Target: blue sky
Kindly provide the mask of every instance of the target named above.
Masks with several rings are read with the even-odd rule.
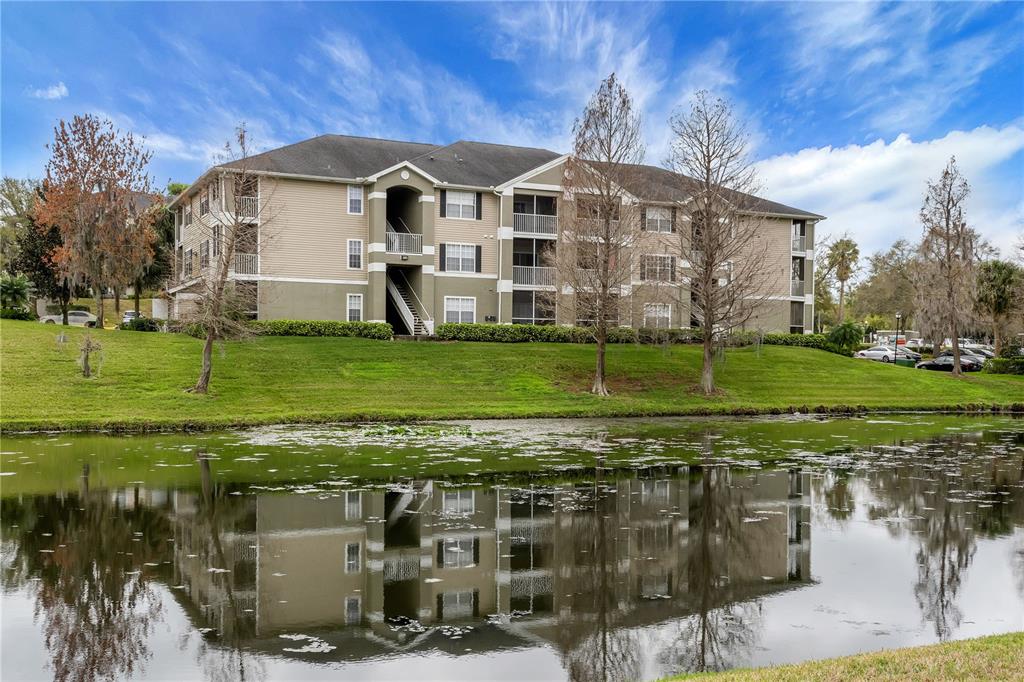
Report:
[[[827,231],[852,233],[866,253],[886,246],[898,236],[918,237],[917,212],[927,177],[937,174],[950,154],[956,154],[974,187],[969,216],[985,236],[1007,252],[1021,230],[1024,213],[1024,4],[675,3],[671,4],[398,4],[2,3],[2,161],[4,174],[40,177],[55,121],[84,111],[101,114],[145,138],[155,153],[152,171],[157,182],[190,181],[213,162],[238,121],[246,122],[257,145],[269,148],[324,133],[342,133],[442,143],[464,138],[567,150],[572,122],[601,78],[614,70],[622,77],[644,113],[649,163],[661,163],[668,143],[667,119],[697,87],[731,98],[748,124],[766,196],[829,216]]]

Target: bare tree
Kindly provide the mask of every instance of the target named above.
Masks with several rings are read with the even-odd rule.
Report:
[[[632,274],[633,247],[639,235],[639,207],[626,189],[637,185],[638,167],[645,155],[640,117],[629,94],[612,73],[600,86],[575,124],[573,150],[566,164],[564,187],[568,208],[561,223],[560,243],[555,259],[559,293],[574,311],[577,322],[583,322],[592,328],[596,346],[595,373],[591,392],[601,396],[609,395],[606,380],[606,347],[609,328],[619,324],[622,296],[628,292]]]
[[[249,322],[256,308],[257,282],[245,276],[257,274],[260,250],[267,239],[265,223],[270,221],[272,190],[268,183],[261,183],[251,164],[251,147],[244,124],[237,129],[234,143],[225,145],[225,156],[233,160],[218,166],[218,175],[199,191],[200,210],[186,219],[187,240],[193,246],[179,265],[182,280],[191,281],[186,290],[191,296],[190,304],[179,316],[182,324],[203,330],[204,341],[200,373],[191,392],[208,393],[211,375],[214,342],[244,338],[252,334]]]
[[[772,272],[768,257],[768,241],[762,237],[763,220],[755,194],[758,190],[756,172],[748,157],[749,140],[743,125],[737,120],[729,103],[700,90],[695,96],[688,112],[678,112],[671,120],[672,136],[669,166],[677,175],[681,188],[690,198],[680,206],[683,221],[689,221],[689,229],[679,229],[676,243],[681,259],[689,262],[691,268],[689,305],[700,329],[703,343],[702,390],[707,395],[715,392],[713,368],[715,338],[748,322],[770,293]]]
[[[963,323],[971,313],[976,279],[975,270],[979,245],[978,233],[967,226],[963,205],[970,192],[970,187],[956,165],[956,160],[953,156],[944,169],[938,181],[929,181],[924,202],[919,213],[924,233],[919,249],[923,265],[918,285],[923,310],[927,309],[950,335],[953,352],[953,375],[961,375],[959,335]]]

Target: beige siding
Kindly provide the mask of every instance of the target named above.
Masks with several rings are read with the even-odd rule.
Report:
[[[520,182],[531,184],[562,185],[564,169],[564,162],[554,167],[532,176],[526,178]]]
[[[483,191],[482,196],[483,207],[481,220],[471,220],[440,217],[440,190],[435,195],[435,270],[440,271],[439,252],[439,244],[446,242],[454,242],[481,245],[481,272],[497,275],[497,243],[499,200],[497,196]]]
[[[366,251],[368,244],[368,228],[365,191],[363,215],[348,214],[347,185],[331,183],[284,179],[266,180],[261,183],[261,201],[268,202],[261,215],[260,238],[261,249],[260,264],[262,275],[310,278],[366,280]],[[363,239],[363,266],[358,270],[348,269],[347,244],[348,239]]]

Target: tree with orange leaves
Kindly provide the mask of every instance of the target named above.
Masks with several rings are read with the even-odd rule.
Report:
[[[51,157],[47,164],[41,201],[36,203],[34,218],[41,227],[58,227],[62,240],[53,257],[69,286],[89,285],[96,299],[96,313],[101,325],[103,318],[102,292],[105,287],[125,285],[135,280],[135,275],[152,257],[156,237],[152,227],[154,213],[145,209],[153,201],[141,199],[152,195],[150,181],[146,168],[152,156],[132,134],[121,135],[111,122],[91,115],[74,116],[70,124],[61,120],[54,130],[54,142],[49,146]]]

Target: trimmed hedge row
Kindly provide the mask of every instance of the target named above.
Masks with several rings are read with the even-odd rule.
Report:
[[[161,330],[161,324],[156,319],[141,317],[130,319],[128,323],[120,323],[117,328],[123,330],[146,332],[157,332]]]
[[[20,308],[2,308],[0,311],[0,319],[6,319],[26,321],[33,321],[37,319],[36,315],[32,312],[26,309]]]
[[[763,336],[762,343],[769,345],[774,345],[808,347],[829,351],[834,350],[832,345],[824,334],[820,334],[771,333]]]
[[[389,340],[393,338],[393,330],[390,324],[383,322],[361,322],[310,320],[271,320],[267,321],[254,321],[249,324],[255,332],[262,335],[275,336],[338,337],[356,337],[383,340]]]
[[[1018,358],[1013,358],[997,357],[988,359],[983,368],[985,372],[995,374],[1003,374],[1024,375],[1024,357]]]

